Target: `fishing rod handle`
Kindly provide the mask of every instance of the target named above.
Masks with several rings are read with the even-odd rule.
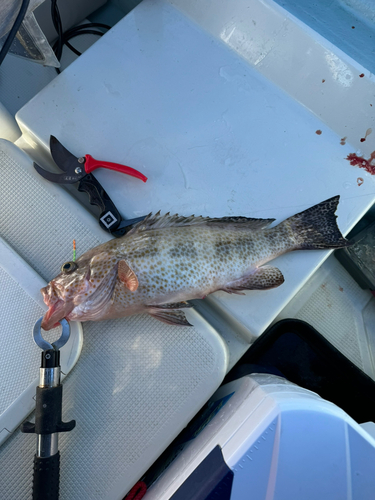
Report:
[[[34,456],[33,488],[33,493],[32,500],[59,500],[59,488],[60,466],[60,454],[58,450],[56,454],[50,457],[42,457]]]

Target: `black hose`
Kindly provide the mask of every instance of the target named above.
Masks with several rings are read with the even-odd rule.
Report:
[[[60,61],[62,56],[63,46],[65,45],[77,55],[79,56],[82,54],[70,44],[69,40],[79,35],[92,34],[99,36],[103,36],[104,32],[97,30],[93,30],[90,28],[102,28],[108,30],[112,27],[101,23],[89,23],[73,27],[64,32],[63,31],[61,18],[57,4],[57,0],[51,0],[51,12],[52,20],[58,36],[57,39],[52,48],[58,61]],[[55,68],[58,74],[61,72],[59,68]]]
[[[57,4],[57,0],[51,0],[51,15],[53,23],[54,26],[57,33],[58,37],[56,44],[56,49],[54,49],[55,54],[58,61],[60,61],[62,53],[63,45],[62,36],[63,38],[63,33],[61,17],[59,11]]]

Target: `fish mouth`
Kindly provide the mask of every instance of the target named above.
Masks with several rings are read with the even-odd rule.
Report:
[[[60,299],[53,304],[49,306],[49,310],[44,314],[41,325],[42,328],[47,331],[57,326],[62,319],[69,315],[69,314],[75,306],[72,304],[67,304],[62,300]]]
[[[45,304],[50,308],[44,315],[42,320],[41,327],[46,331],[56,327],[63,318],[67,317],[74,307],[74,303],[68,303],[57,296],[55,289],[50,286],[48,286],[41,289],[41,290]]]
[[[100,318],[111,300],[116,283],[117,273],[117,265],[112,269],[95,289],[90,289],[90,284],[88,279],[90,274],[86,275],[84,285],[78,293],[67,295],[65,288],[58,280],[53,280],[45,287],[41,289],[44,302],[50,308],[43,317],[41,325],[44,330],[49,330],[57,326],[60,320],[64,318],[73,321],[81,321],[96,320]]]
[[[49,305],[49,310],[47,311],[43,317],[42,321],[41,326],[44,330],[49,330],[55,327],[62,318],[60,312],[62,308],[63,302],[64,301],[59,300],[54,304],[50,306]]]

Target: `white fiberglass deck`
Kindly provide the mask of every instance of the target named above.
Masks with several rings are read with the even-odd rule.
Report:
[[[147,185],[114,172],[98,171],[96,175],[124,216],[131,217],[161,210],[186,215],[274,217],[279,221],[339,193],[338,224],[343,233],[348,232],[375,200],[374,180],[369,174],[350,165],[345,156],[359,150],[369,157],[375,135],[375,81],[372,75],[343,53],[270,0],[248,0],[229,4],[223,0],[200,2],[145,0],[18,112],[17,119],[26,139],[37,149],[46,149],[51,133],[76,155],[89,153],[98,158],[127,164],[142,171],[149,178]],[[248,292],[244,298],[219,292],[207,300],[223,314],[229,315],[234,324],[242,325],[249,336],[260,335],[329,254],[325,251],[289,253],[275,261],[285,275],[285,282],[280,288],[265,292]],[[359,141],[372,126],[374,130],[363,143]]]

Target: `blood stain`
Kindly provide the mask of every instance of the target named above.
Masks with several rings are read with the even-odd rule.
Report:
[[[365,136],[359,140],[361,141],[359,142],[364,142],[368,136],[369,135],[372,133],[372,129],[370,128],[369,127],[366,131]]]
[[[345,290],[340,286],[339,287],[339,291],[342,292]]]
[[[363,178],[359,177],[358,179],[357,177],[357,182],[358,186],[361,186],[362,185],[364,181]]]
[[[346,158],[350,163],[353,166],[357,166],[364,169],[369,173],[372,175],[375,175],[375,163],[374,165],[375,157],[375,151],[373,151],[370,156],[368,160],[353,153],[349,154]]]
[[[322,79],[322,83],[326,82],[325,81],[325,79]]]
[[[363,78],[365,76],[364,73],[362,73],[358,76],[361,78]]]
[[[343,145],[347,144],[346,143],[347,136],[346,136],[342,138],[341,139],[340,144]]]
[[[350,27],[353,29],[355,29],[355,26]]]
[[[322,131],[320,130],[316,130],[316,132],[314,132],[318,135],[321,135],[322,133]]]

